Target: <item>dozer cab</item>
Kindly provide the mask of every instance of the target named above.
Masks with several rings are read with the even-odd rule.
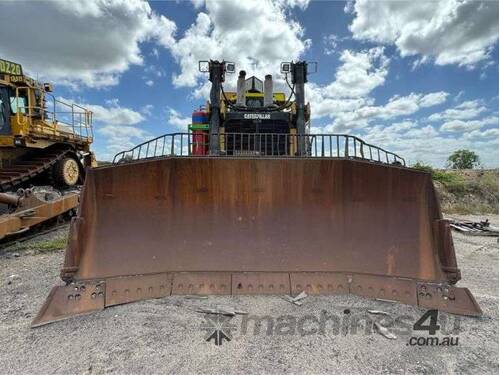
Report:
[[[75,104],[65,103],[52,95],[52,84],[42,83],[25,75],[20,64],[0,59],[0,239],[21,233],[36,225],[76,208],[78,201],[78,186],[83,184],[86,167],[96,166],[94,154],[89,150],[93,140],[92,125],[92,113],[86,109]]]
[[[448,222],[443,219],[430,174],[406,167],[404,158],[350,135],[309,133],[310,106],[305,103],[304,90],[310,65],[305,62],[284,63],[281,68],[291,89],[290,96],[274,91],[272,76],[266,76],[263,82],[240,71],[236,92],[225,92],[223,85],[226,73],[234,72],[234,63],[209,61],[201,64],[208,73],[212,85],[209,103],[195,112],[188,132],[163,135],[116,155],[114,165],[90,170],[87,176],[77,217],[73,219],[61,277],[66,284],[54,287],[34,321],[35,326],[133,301],[183,294],[249,295],[254,294],[348,294],[393,301],[465,315],[481,315],[481,310],[468,289],[454,286],[460,278]]]

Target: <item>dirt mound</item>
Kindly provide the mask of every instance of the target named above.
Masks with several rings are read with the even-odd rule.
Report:
[[[498,179],[499,177],[498,169],[493,170],[439,170],[434,173],[434,184],[441,202],[442,210],[447,213],[476,214],[498,213],[499,199]]]

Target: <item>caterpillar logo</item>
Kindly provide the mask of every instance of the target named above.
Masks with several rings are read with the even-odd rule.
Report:
[[[257,119],[262,120],[271,119],[271,114],[269,113],[246,113],[248,114],[244,114],[244,119]]]

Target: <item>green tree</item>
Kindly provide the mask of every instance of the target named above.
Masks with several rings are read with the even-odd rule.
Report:
[[[464,149],[455,151],[452,155],[449,156],[448,161],[448,167],[455,169],[472,169],[479,165],[479,156],[472,151]]]

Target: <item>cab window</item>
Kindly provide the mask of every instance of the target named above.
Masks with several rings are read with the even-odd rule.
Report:
[[[15,114],[19,112],[24,114],[25,112],[26,114],[26,101],[24,97],[17,97],[19,98],[14,97],[10,97],[11,111]]]

